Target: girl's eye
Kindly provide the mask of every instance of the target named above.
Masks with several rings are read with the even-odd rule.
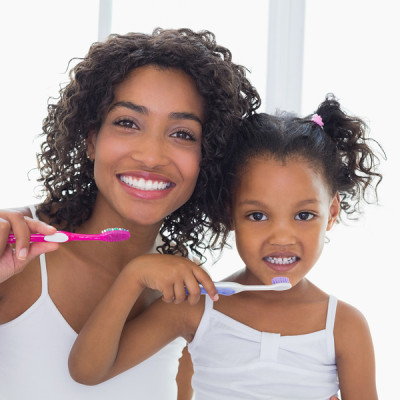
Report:
[[[180,130],[175,132],[170,136],[185,140],[195,141],[195,137],[194,136],[191,132],[184,130]]]
[[[267,220],[267,216],[264,214],[260,212],[256,212],[249,214],[249,216],[250,220],[255,221],[262,221]]]
[[[137,127],[133,120],[125,118],[121,119],[120,119],[112,123],[115,125],[118,126],[125,128],[134,129],[138,128]]]
[[[315,217],[315,215],[309,212],[299,212],[295,217],[296,220],[305,221],[311,220],[311,219]]]

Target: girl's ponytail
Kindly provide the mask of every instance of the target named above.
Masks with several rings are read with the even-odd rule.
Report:
[[[367,137],[367,131],[368,127],[364,121],[357,117],[346,114],[341,108],[339,103],[333,95],[329,93],[326,97],[324,102],[320,104],[316,112],[321,118],[323,124],[322,128],[324,132],[333,142],[337,150],[337,156],[338,164],[336,170],[336,180],[337,190],[341,197],[342,209],[349,214],[359,210],[358,207],[360,200],[364,200],[368,203],[370,202],[368,195],[372,190],[375,200],[377,200],[377,187],[382,179],[382,175],[376,172],[376,167],[379,163],[376,155],[371,147],[371,144],[376,144],[380,147],[376,141]],[[355,202],[355,206],[352,210],[349,201]],[[376,185],[373,183],[377,179]]]

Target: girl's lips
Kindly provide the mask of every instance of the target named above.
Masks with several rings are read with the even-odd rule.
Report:
[[[270,268],[276,272],[287,272],[294,268],[297,264],[300,259],[299,257],[292,255],[270,255],[272,256],[267,256],[263,258],[263,260],[267,265]]]

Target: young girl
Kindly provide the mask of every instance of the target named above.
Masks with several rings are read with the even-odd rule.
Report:
[[[299,118],[286,114],[279,116],[255,115],[243,123],[229,171],[227,184],[231,191],[231,197],[225,192],[229,212],[219,221],[228,229],[235,230],[237,249],[246,267],[228,279],[246,285],[270,284],[274,277],[288,277],[293,288],[286,291],[243,292],[229,297],[218,295],[209,277],[195,264],[190,270],[172,255],[149,255],[136,258],[122,272],[82,329],[72,349],[69,360],[70,373],[77,381],[92,385],[106,380],[139,363],[177,337],[182,336],[187,340],[194,366],[193,386],[197,400],[246,399],[330,399],[340,388],[342,399],[376,399],[373,346],[367,324],[361,313],[351,306],[325,293],[305,277],[317,261],[324,245],[326,231],[330,230],[342,214],[355,214],[370,188],[376,193],[375,177],[380,182],[381,175],[374,171],[377,160],[365,135],[365,125],[360,119],[346,115],[333,97],[327,97],[313,117]],[[130,310],[145,287],[161,291],[166,302],[158,301],[137,317],[126,322]],[[204,285],[210,296],[200,298],[199,282]],[[185,302],[185,286],[189,294]],[[173,300],[180,305],[169,304]]]
[[[0,398],[15,399],[176,399],[178,362],[185,344],[182,339],[174,341],[144,363],[97,387],[78,385],[69,375],[67,362],[70,350],[79,331],[125,265],[135,257],[148,253],[179,254],[184,261],[190,250],[198,253],[206,229],[213,223],[206,219],[218,210],[218,192],[210,188],[219,187],[223,177],[224,152],[233,135],[232,126],[243,116],[252,114],[259,104],[259,96],[246,77],[244,68],[233,63],[229,50],[216,44],[214,35],[207,31],[196,33],[188,29],[174,30],[157,29],[150,35],[136,33],[113,35],[105,42],[93,44],[88,53],[71,71],[70,82],[61,91],[59,100],[49,105],[48,114],[43,126],[44,141],[39,161],[46,198],[43,203],[22,212],[0,211],[0,283],[0,347]],[[60,245],[49,243],[29,244],[29,233],[52,234],[55,230],[44,223],[51,223],[58,229],[98,235],[103,228],[122,227],[132,232],[130,240],[112,243],[100,242],[71,242]],[[130,313],[131,318],[138,315],[161,295],[150,289],[142,292]],[[17,242],[14,248],[7,245],[8,234],[15,233]],[[56,250],[39,258],[34,257],[49,250]],[[180,393],[180,399],[188,398],[191,393]]]

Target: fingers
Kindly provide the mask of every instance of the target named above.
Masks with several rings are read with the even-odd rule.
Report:
[[[218,301],[218,294],[214,284],[207,272],[200,267],[195,265],[195,266],[175,274],[171,274],[168,281],[162,284],[162,300],[168,303],[174,302],[175,304],[179,304],[186,300],[192,305],[197,304],[201,296],[201,289],[199,285],[201,284],[207,292],[211,299],[214,301]]]
[[[56,232],[56,228],[50,226],[45,223],[26,216],[22,212],[15,210],[5,210],[0,212],[0,264],[1,272],[4,276],[3,278],[12,276],[22,271],[27,264],[35,257],[40,254],[58,249],[58,245],[53,243],[40,243],[30,244],[30,233],[52,234]],[[7,243],[10,232],[14,234],[17,242],[12,246]]]
[[[196,264],[189,260],[180,256],[172,255],[149,254],[137,257],[129,263],[129,267],[137,280],[142,287],[146,287],[160,291],[162,294],[162,300],[168,303],[175,302],[173,303],[178,304],[186,300],[193,305],[198,303],[201,293],[199,283],[203,286],[213,301],[218,300],[218,294],[214,284],[206,271]]]
[[[194,275],[198,282],[200,282],[205,290],[206,290],[209,296],[213,301],[217,301],[219,298],[217,290],[211,278],[205,270],[200,267],[197,268]]]
[[[188,294],[187,299],[189,303],[193,305],[198,303],[201,294],[201,290],[199,284],[201,284],[206,291],[209,296],[213,301],[217,301],[219,297],[213,281],[206,271],[202,267],[197,266],[192,269],[192,276],[187,277],[184,282]]]
[[[56,228],[53,227],[41,221],[32,219],[32,218],[25,216],[22,221],[18,220],[18,224],[13,223],[12,228],[13,232],[16,238],[15,250],[16,258],[21,261],[28,259],[28,254],[32,258],[38,255],[38,250],[41,249],[46,250],[42,252],[46,252],[48,248],[52,249],[54,246],[47,247],[45,246],[35,246],[36,251],[30,251],[31,244],[30,243],[30,233],[40,233],[46,235],[50,235],[56,233]]]
[[[0,254],[3,253],[7,245],[8,235],[12,232],[16,236],[15,251],[16,258],[21,261],[25,261],[28,256],[30,244],[30,234],[34,233],[51,234],[56,232],[55,228],[48,225],[43,222],[33,219],[24,215],[22,212],[14,210],[5,210],[0,212]]]

